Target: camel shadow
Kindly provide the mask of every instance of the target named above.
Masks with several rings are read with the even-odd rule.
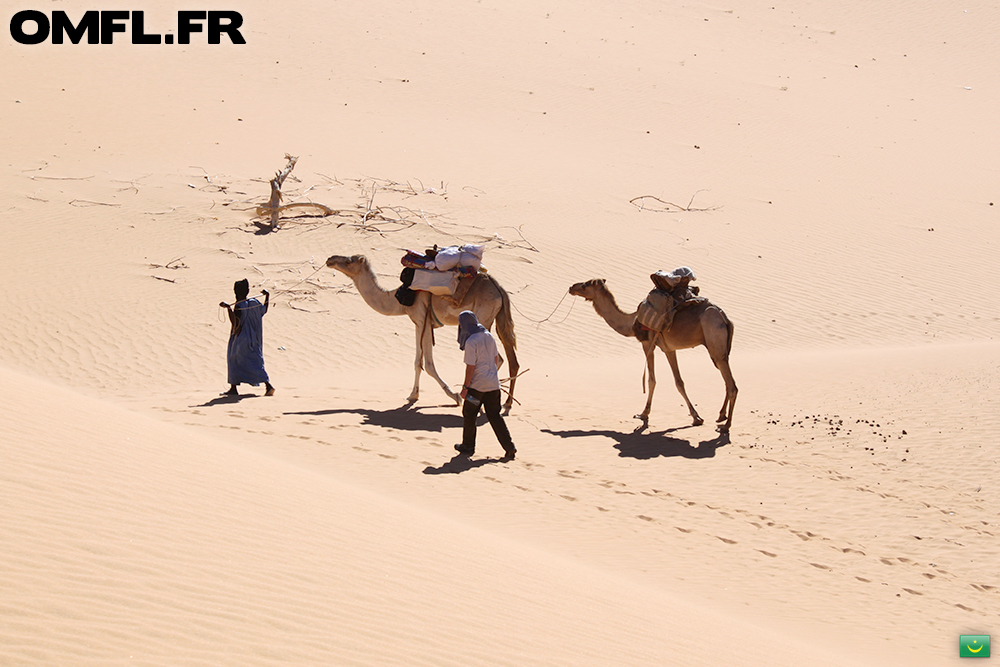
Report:
[[[441,433],[445,429],[461,429],[463,422],[461,415],[446,414],[423,413],[420,408],[411,408],[403,407],[387,410],[380,410],[357,408],[329,409],[312,411],[288,412],[282,414],[291,415],[325,416],[340,414],[355,414],[363,416],[363,425],[368,425],[407,431],[420,431]]]
[[[657,432],[644,433],[642,427],[630,433],[625,433],[607,430],[579,430],[557,431],[543,429],[541,431],[564,438],[603,436],[616,441],[614,448],[619,451],[619,456],[644,460],[662,457],[681,457],[691,459],[713,458],[717,449],[730,443],[729,434],[720,434],[715,438],[699,442],[696,446],[692,446],[691,441],[672,437],[667,434],[680,430],[676,428]]]
[[[502,463],[507,461],[505,459],[495,458],[473,459],[466,455],[458,454],[450,460],[438,467],[428,466],[423,470],[423,474],[431,475],[448,474],[457,474],[493,463]]]

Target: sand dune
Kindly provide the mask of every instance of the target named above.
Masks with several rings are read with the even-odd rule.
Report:
[[[997,243],[995,35],[1000,13],[987,2],[952,8],[909,2],[719,6],[579,3],[444,3],[410,7],[379,1],[335,6],[309,1],[278,13],[258,1],[240,5],[247,45],[139,45],[3,44],[0,186],[5,241],[0,260],[3,497],[0,662],[15,664],[802,664],[947,665],[961,633],[989,634],[998,615],[996,457],[1000,368]],[[469,242],[486,246],[486,267],[510,293],[523,375],[509,423],[520,454],[506,463],[487,428],[474,459],[453,458],[460,413],[425,374],[416,405],[403,409],[413,381],[413,324],[373,313],[347,278],[323,266],[328,255],[364,254],[387,290],[397,286],[403,249]],[[661,355],[652,417],[641,430],[643,358],[637,341],[615,334],[568,286],[601,277],[629,313],[651,287],[650,272],[692,266],[701,288],[736,324],[731,363],[740,390],[731,434],[713,429],[724,386],[703,348],[678,353],[687,390],[707,424],[694,428]],[[240,400],[224,399],[227,324],[218,304],[244,276],[274,299],[264,322],[265,358],[277,395],[246,388]],[[317,202],[337,212],[325,217],[300,207],[268,235],[251,222],[287,152],[300,158],[283,189],[286,203]],[[440,329],[434,357],[445,381],[459,384],[462,368],[452,329]],[[175,9],[157,2],[144,8],[149,25],[170,25]]]

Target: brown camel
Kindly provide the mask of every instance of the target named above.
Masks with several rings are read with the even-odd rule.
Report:
[[[433,360],[433,329],[442,326],[457,326],[459,313],[467,309],[473,311],[482,325],[491,330],[496,321],[498,336],[509,360],[510,387],[504,407],[508,413],[514,401],[513,393],[519,366],[516,355],[516,342],[508,294],[490,274],[482,273],[477,275],[461,304],[457,306],[449,299],[423,291],[416,291],[417,297],[412,306],[404,306],[397,301],[394,291],[381,288],[367,258],[361,255],[348,257],[335,255],[328,258],[326,265],[347,275],[353,282],[367,304],[381,314],[393,316],[407,315],[416,326],[415,381],[408,402],[413,403],[418,399],[420,373],[423,368],[436,380],[448,396],[459,404],[461,400],[459,394],[452,391],[437,373]]]
[[[718,418],[720,432],[727,433],[731,425],[734,406],[738,390],[730,369],[729,360],[734,327],[721,308],[707,301],[695,305],[677,310],[669,331],[657,334],[652,332],[650,338],[642,343],[646,359],[649,378],[649,390],[645,409],[636,418],[648,421],[656,381],[654,371],[654,350],[657,346],[665,353],[673,373],[676,387],[686,402],[695,425],[701,425],[703,421],[687,396],[677,363],[676,351],[703,345],[708,349],[712,361],[722,374],[726,387],[726,397]],[[637,313],[625,313],[618,306],[604,279],[595,279],[573,285],[569,290],[570,294],[583,297],[592,303],[596,311],[615,331],[624,336],[636,338],[633,328]]]

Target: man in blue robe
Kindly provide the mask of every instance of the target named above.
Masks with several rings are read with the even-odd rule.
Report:
[[[265,396],[272,396],[275,388],[269,383],[269,378],[264,366],[263,353],[262,319],[269,306],[269,291],[262,290],[265,300],[262,305],[256,298],[247,298],[249,294],[249,281],[244,279],[234,284],[236,302],[231,306],[223,301],[220,306],[226,308],[231,322],[231,334],[229,338],[227,353],[229,390],[225,395],[238,396],[237,386],[240,382],[256,386],[263,382],[266,388]]]

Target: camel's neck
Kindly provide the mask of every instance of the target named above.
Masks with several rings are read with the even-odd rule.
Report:
[[[636,313],[625,313],[619,307],[610,291],[604,290],[599,290],[592,303],[597,313],[618,333],[627,337],[635,337],[633,326]]]
[[[384,315],[395,316],[407,314],[405,308],[396,298],[393,291],[388,291],[381,288],[371,267],[367,266],[363,271],[352,277],[354,284],[365,301],[371,308]]]

